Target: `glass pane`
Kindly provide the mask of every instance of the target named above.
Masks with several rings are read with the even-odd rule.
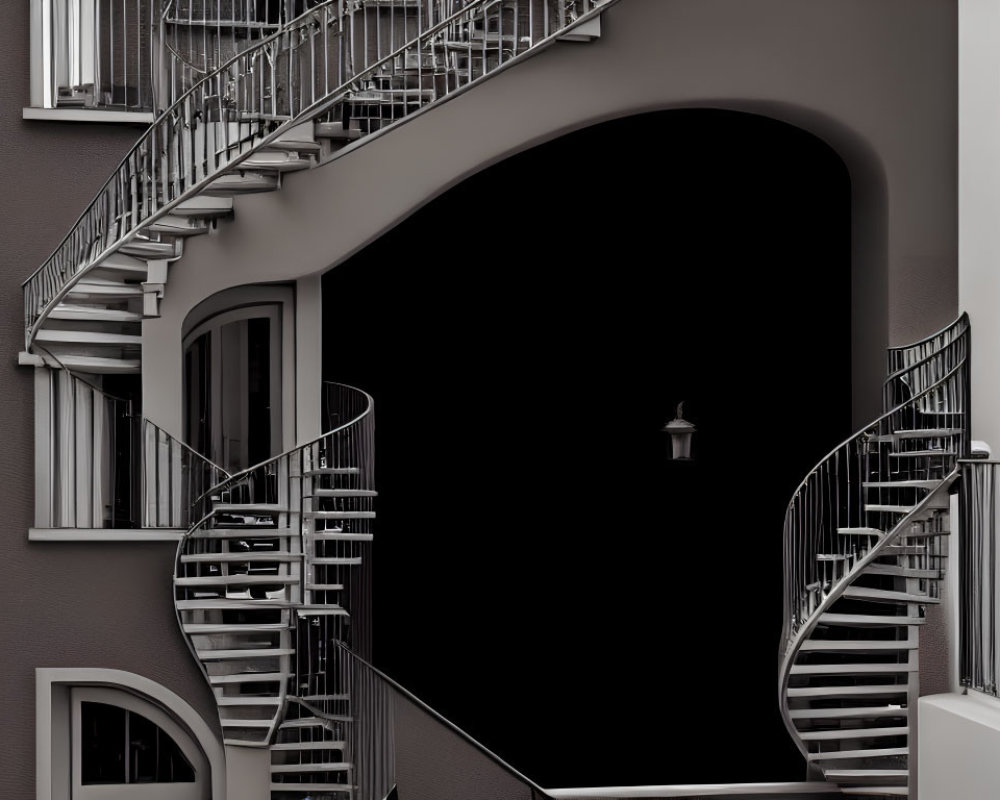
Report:
[[[129,783],[194,782],[194,770],[173,740],[156,725],[144,717],[134,712],[129,712]]]
[[[194,341],[188,348],[185,354],[185,380],[186,384],[185,419],[187,443],[195,450],[208,458],[212,458],[210,433],[211,417],[210,344],[210,334],[204,334]]]
[[[125,754],[126,732],[126,711],[118,707],[99,703],[83,702],[81,706],[81,739],[80,743],[81,781],[82,785],[105,784],[122,784],[126,782],[126,763]]]
[[[248,449],[249,463],[254,465],[271,457],[271,401],[270,364],[270,318],[253,318],[248,321],[248,334],[247,338],[248,352],[248,372],[247,377],[249,436]]]

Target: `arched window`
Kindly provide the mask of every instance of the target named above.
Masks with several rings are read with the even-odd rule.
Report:
[[[154,705],[130,693],[106,687],[72,687],[70,691],[72,738],[72,798],[83,800],[115,800],[119,798],[134,800],[205,800],[209,795],[207,762],[198,745],[168,714]]]

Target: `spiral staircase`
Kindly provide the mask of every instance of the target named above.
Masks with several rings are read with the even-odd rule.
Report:
[[[373,536],[373,410],[370,395],[351,387],[335,385],[335,418],[344,421],[318,439],[226,479],[194,501],[203,511],[179,545],[174,576],[175,604],[182,631],[216,698],[225,744],[271,749],[271,795],[274,800],[291,800],[353,797],[383,799],[391,788],[388,778],[361,783],[355,771],[359,748],[354,714],[358,699],[350,689],[339,644],[365,657],[370,649],[368,552]]]
[[[600,12],[617,0],[325,0],[266,37],[250,40],[248,46],[179,94],[148,128],[48,260],[24,282],[26,341],[21,363],[42,364],[93,374],[138,373],[141,369],[141,320],[157,316],[172,263],[182,258],[188,238],[205,234],[237,210],[239,195],[280,190],[284,174],[324,165],[560,40],[585,41],[597,36]]]
[[[957,459],[969,453],[968,318],[963,316],[948,328],[914,345],[890,350],[889,375],[884,386],[884,414],[824,458],[798,487],[787,509],[784,532],[784,624],[780,656],[779,699],[785,724],[809,765],[811,774],[839,786],[841,793],[867,797],[910,796],[909,764],[916,751],[916,711],[919,694],[919,634],[927,606],[940,602],[940,582],[946,565],[944,539],[949,533],[949,493],[958,476]]]

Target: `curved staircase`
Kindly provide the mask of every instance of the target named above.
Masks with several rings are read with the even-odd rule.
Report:
[[[370,651],[368,556],[374,519],[372,399],[353,387],[334,385],[331,402],[343,423],[314,441],[232,476],[196,499],[196,522],[179,545],[175,569],[175,604],[181,628],[215,695],[225,742],[229,745],[270,748],[272,761],[272,800],[375,795],[358,794],[354,772],[356,727],[352,697],[338,664],[338,642],[363,655]]]
[[[157,316],[172,263],[182,257],[187,238],[205,234],[236,210],[240,194],[280,190],[285,173],[310,169],[338,157],[563,38],[578,41],[593,37],[589,26],[612,0],[326,0],[247,47],[179,95],[151,124],[48,260],[24,282],[26,342],[22,363],[46,363],[88,373],[138,373],[141,369],[141,319]]]
[[[822,460],[796,490],[786,513],[784,536],[785,595],[779,686],[780,705],[785,724],[808,763],[811,774],[838,785],[843,794],[877,797],[909,795],[909,758],[915,755],[916,708],[919,695],[919,633],[927,605],[939,603],[939,584],[945,565],[942,538],[949,534],[949,491],[957,477],[956,460],[967,453],[969,319],[964,315],[951,326],[913,346],[890,350],[890,373],[885,383],[885,413]]]

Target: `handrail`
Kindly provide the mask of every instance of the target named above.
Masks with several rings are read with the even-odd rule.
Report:
[[[888,352],[893,353],[913,349],[930,342],[938,338],[954,329],[963,322],[967,323],[969,318],[967,312],[963,312],[958,320],[949,323],[939,330],[926,336],[919,340],[902,345],[892,346],[887,347]]]
[[[938,350],[932,350],[918,360],[898,368],[888,374],[884,380],[883,385],[887,384],[915,368],[923,365],[934,359],[938,354]],[[963,314],[956,323],[954,323],[948,328],[922,341],[920,344],[926,343],[939,338],[945,333],[953,330],[964,323],[964,327],[968,327],[968,314]],[[917,345],[908,345],[910,346],[896,348],[896,353],[901,353],[905,350],[917,349]]]
[[[441,14],[441,19],[386,56],[368,64],[368,47],[362,47],[363,69],[345,76],[344,61],[351,37],[330,36],[342,23],[342,16],[329,13],[340,0],[327,0],[235,56],[193,85],[152,123],[48,259],[24,282],[27,349],[32,346],[40,322],[84,274],[173,207],[203,190],[212,180],[235,169],[258,150],[294,126],[317,117],[351,98],[365,83],[405,76],[416,83],[415,95],[399,101],[386,119],[368,120],[363,135],[377,134],[555,41],[556,37],[587,21],[616,0],[574,0],[584,8],[577,16],[546,24],[540,35],[530,29],[526,37],[502,31],[473,39],[477,22],[485,32],[487,18],[496,11],[503,23],[503,4],[495,0],[475,0],[454,13]],[[459,44],[465,65],[424,66],[424,55],[449,60]],[[486,55],[489,35],[512,40],[510,49],[500,45],[496,57]],[[455,43],[443,37],[449,29],[464,24],[467,41]],[[345,18],[367,8],[366,1],[346,5]],[[513,24],[517,24],[517,9],[539,0],[509,0],[515,7]],[[407,73],[405,56],[415,49],[417,66]],[[230,131],[232,123],[247,127],[247,131]],[[208,129],[209,122],[219,123],[217,129]]]
[[[471,746],[511,776],[526,785],[540,798],[552,798],[549,792],[523,774],[466,732],[438,712],[414,694],[373,665],[367,660],[341,642],[337,642],[337,646],[342,654],[351,662],[373,676],[381,683],[399,694],[463,741]]]
[[[225,491],[228,487],[253,474],[295,454],[320,443],[324,440],[352,426],[371,413],[374,402],[370,394],[356,387],[348,387],[342,384],[332,384],[356,391],[366,399],[367,403],[366,407],[353,418],[337,427],[293,448],[232,474],[227,473],[228,477],[217,485],[211,487],[193,502],[200,502],[210,495]]]

